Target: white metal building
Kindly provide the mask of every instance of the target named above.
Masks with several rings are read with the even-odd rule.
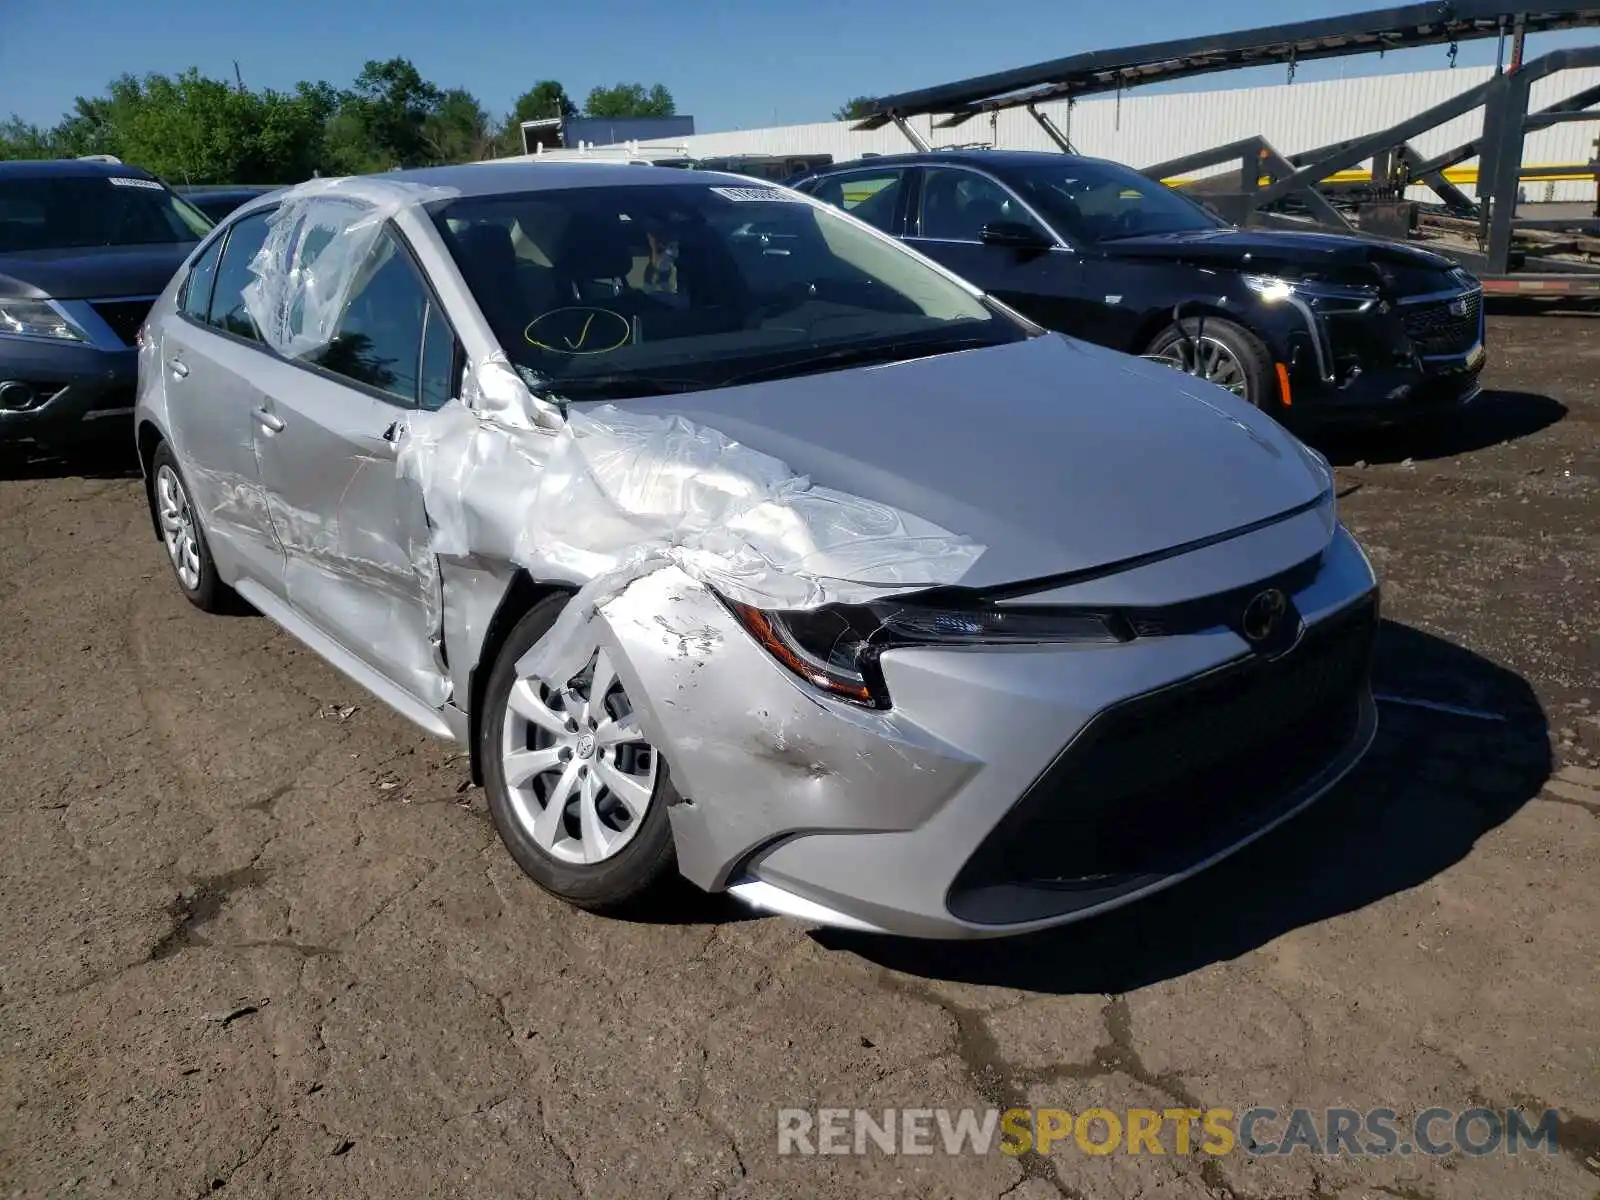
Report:
[[[1065,102],[1041,105],[1081,152],[1143,167],[1258,134],[1288,155],[1382,129],[1485,81],[1493,73],[1490,67],[1463,68],[1257,87],[1096,98],[1076,103],[1069,116]],[[672,140],[693,155],[829,153],[841,161],[869,153],[901,153],[913,148],[893,125],[869,133],[853,133],[849,122],[822,123],[703,134]],[[1054,145],[1024,109],[1014,109],[973,119],[957,129],[932,129],[930,117],[916,117],[909,123],[934,146],[981,141],[1001,148],[1054,150]],[[1582,164],[1595,160],[1600,121],[1561,124],[1527,136],[1524,166]],[[1477,109],[1413,140],[1424,157],[1443,152],[1480,134],[1483,110]],[[1530,108],[1535,111],[1583,88],[1600,84],[1600,69],[1565,72],[1534,83]],[[1525,182],[1527,200],[1593,201],[1596,185],[1591,181]],[[1476,159],[1448,173],[1470,194],[1475,190]]]

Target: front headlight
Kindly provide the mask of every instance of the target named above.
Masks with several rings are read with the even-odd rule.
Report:
[[[46,300],[6,299],[0,298],[0,333],[12,336],[55,341],[86,341],[87,337],[82,330]]]
[[[1318,279],[1307,280],[1255,274],[1241,275],[1244,283],[1267,303],[1283,302],[1295,298],[1321,311],[1364,310],[1379,299],[1379,290],[1375,285],[1349,282],[1335,282]]]
[[[1243,282],[1258,295],[1269,302],[1285,300],[1294,293],[1295,287],[1291,281],[1273,276],[1246,274],[1241,277]]]
[[[858,606],[831,605],[813,610],[766,611],[729,600],[725,602],[741,625],[788,670],[825,692],[865,706],[887,708],[890,700],[876,661],[883,650],[904,646],[1039,645],[1052,644],[1116,644],[1133,636],[1116,618],[1088,612],[1037,609],[955,608],[926,607],[890,601]]]

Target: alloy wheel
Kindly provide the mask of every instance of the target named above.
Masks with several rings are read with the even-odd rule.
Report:
[[[604,649],[597,652],[583,672],[558,689],[536,678],[520,676],[512,686],[503,723],[502,764],[511,811],[533,842],[554,858],[569,863],[591,865],[613,858],[631,841],[641,827],[655,791],[659,757],[643,735],[632,706]]]
[[[1185,336],[1150,357],[1183,372],[1222,386],[1239,397],[1248,400],[1248,378],[1243,365],[1230,349],[1219,340],[1205,336],[1194,338]]]
[[[161,465],[156,476],[157,509],[163,539],[180,583],[187,591],[193,592],[199,587],[201,574],[200,547],[192,508],[182,481],[169,465]]]

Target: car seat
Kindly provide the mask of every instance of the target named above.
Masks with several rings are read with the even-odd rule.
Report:
[[[634,256],[628,245],[618,222],[587,214],[575,216],[568,226],[556,252],[551,256],[558,296],[564,302],[569,296],[576,302],[611,299],[621,292],[634,265]],[[609,285],[609,289],[597,294],[595,284]]]

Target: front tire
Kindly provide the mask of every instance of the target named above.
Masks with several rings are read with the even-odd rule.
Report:
[[[545,890],[579,908],[604,913],[632,912],[657,895],[676,875],[676,860],[667,808],[678,800],[664,760],[644,738],[631,703],[603,648],[597,650],[578,677],[556,684],[518,674],[518,663],[551,627],[568,598],[556,595],[535,605],[513,628],[497,658],[485,690],[479,749],[489,810],[501,839],[522,870]]]
[[[1169,325],[1150,344],[1144,355],[1183,372],[1218,384],[1253,406],[1277,417],[1282,407],[1270,352],[1250,330],[1224,318],[1208,316],[1204,318],[1186,318],[1178,325]]]
[[[233,593],[218,577],[205,535],[175,456],[168,443],[162,442],[151,459],[152,499],[163,543],[174,571],[174,577],[185,598],[203,611],[214,613],[232,611],[236,601]]]

